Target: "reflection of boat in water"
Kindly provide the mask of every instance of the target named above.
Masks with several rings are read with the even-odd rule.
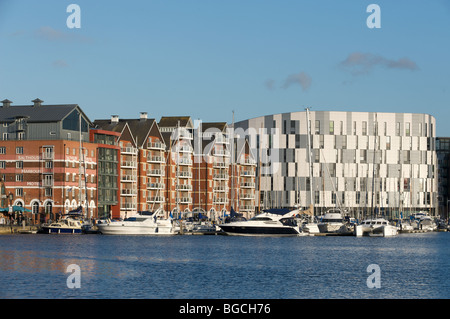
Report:
[[[141,212],[141,213],[128,218],[122,221],[106,220],[102,220],[97,223],[98,230],[103,234],[108,235],[171,235],[175,234],[175,229],[171,218],[167,219],[158,219],[159,212],[158,211],[154,213]]]
[[[228,223],[218,225],[225,233],[229,235],[252,236],[298,236],[302,233],[294,217],[298,213],[298,209],[288,213],[281,215],[265,212],[258,215],[248,220],[239,221],[235,221]]]
[[[362,221],[361,224],[355,226],[355,234],[357,237],[364,236],[371,236],[390,237],[398,235],[398,230],[396,226],[390,224],[387,219],[381,218],[371,218]]]
[[[321,233],[334,233],[347,231],[342,213],[339,209],[331,209],[326,212],[326,214],[322,216],[319,223],[318,222],[318,227]]]

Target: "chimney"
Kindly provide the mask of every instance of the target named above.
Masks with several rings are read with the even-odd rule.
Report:
[[[36,99],[31,101],[34,103],[33,107],[40,107],[41,105],[44,101],[43,101],[38,98],[36,98]]]
[[[119,121],[119,116],[117,115],[111,115],[111,123],[118,123]]]
[[[7,99],[4,100],[0,102],[4,103],[3,104],[2,107],[5,108],[7,108],[11,106],[9,105],[13,102]]]
[[[147,120],[147,112],[140,112],[140,120],[143,121]]]

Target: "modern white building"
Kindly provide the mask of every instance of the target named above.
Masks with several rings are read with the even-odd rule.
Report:
[[[417,211],[428,211],[432,214],[436,214],[437,200],[437,160],[435,148],[435,118],[427,114],[397,113],[306,111],[269,115],[238,122],[235,125],[237,135],[249,139],[251,147],[258,160],[257,189],[261,189],[259,208],[292,207],[296,205],[305,208],[313,202],[316,214],[324,213],[327,208],[338,207],[346,209],[356,217],[373,213],[380,213],[390,217],[398,217],[402,211],[403,218]],[[312,142],[308,146],[308,135]],[[310,146],[311,156],[307,153]],[[310,126],[306,123],[309,117]]]

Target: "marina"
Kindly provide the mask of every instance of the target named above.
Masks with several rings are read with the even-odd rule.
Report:
[[[402,234],[388,239],[348,236],[265,237],[209,236],[153,236],[129,235],[113,236],[91,235],[33,235],[17,234],[0,236],[0,266],[3,282],[8,286],[0,292],[2,298],[25,299],[71,298],[172,299],[235,298],[312,299],[363,299],[368,298],[425,299],[450,297],[450,280],[447,273],[450,259],[449,235],[446,231]],[[369,289],[366,282],[369,274],[366,270],[370,264],[378,264],[381,270],[381,289]],[[74,264],[79,266],[81,271],[81,288],[69,289],[66,284],[68,276],[67,267]]]

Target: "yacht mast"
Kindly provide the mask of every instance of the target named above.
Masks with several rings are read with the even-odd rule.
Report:
[[[307,117],[307,121],[308,139],[308,153],[309,173],[309,177],[310,183],[309,181],[310,189],[310,204],[312,208],[312,212],[314,216],[314,207],[313,196],[312,189],[313,191],[312,182],[313,182],[312,177],[312,163],[311,156],[312,158],[311,149],[311,135],[312,137],[311,130],[311,125],[309,112],[310,108],[309,107],[305,108]]]

